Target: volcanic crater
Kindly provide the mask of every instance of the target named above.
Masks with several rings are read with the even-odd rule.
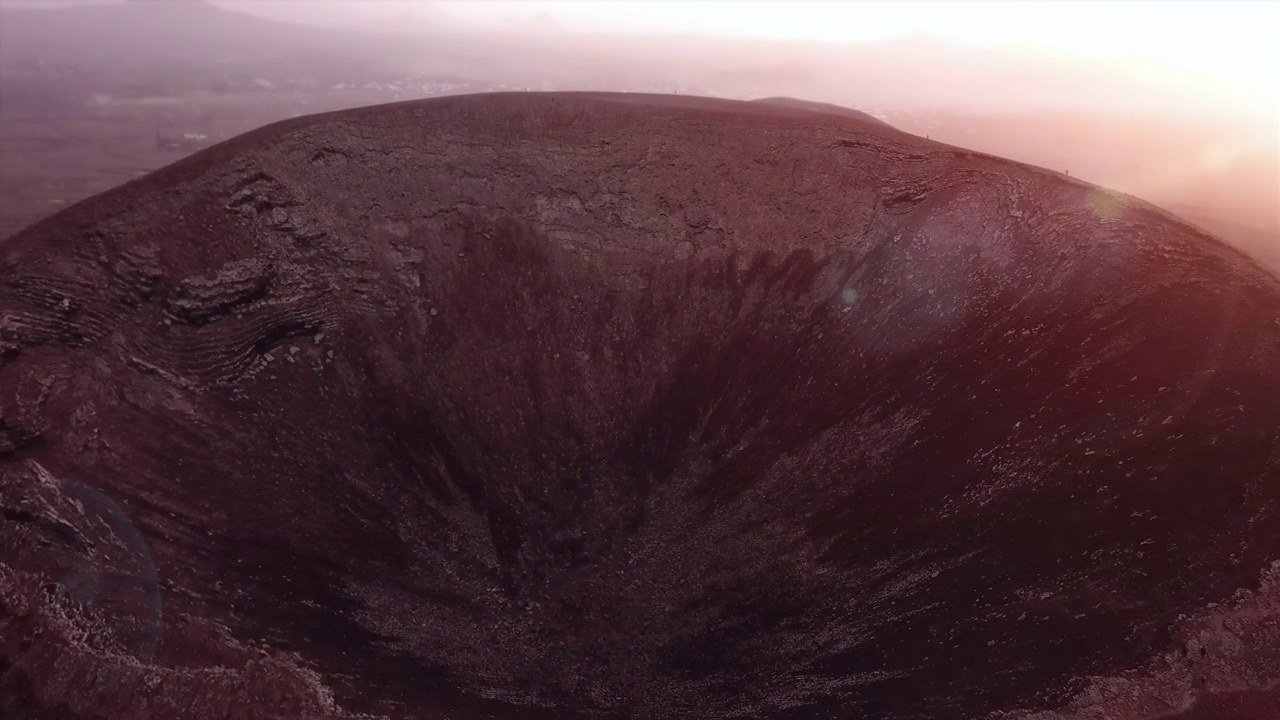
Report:
[[[628,94],[518,93],[435,99],[300,118],[247,134],[72,207],[0,243],[0,713],[27,718],[865,718],[1263,718],[1280,702],[1280,280],[1237,250],[1156,208],[1056,173],[921,139],[859,115],[815,107]]]

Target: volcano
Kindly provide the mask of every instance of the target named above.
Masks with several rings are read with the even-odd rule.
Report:
[[[1275,717],[1280,689],[1280,280],[1240,252],[1154,207],[1059,174],[915,137],[870,119],[782,105],[672,96],[514,93],[418,101],[295,119],[247,134],[69,208],[0,244],[0,715],[25,718],[860,718],[865,720]]]

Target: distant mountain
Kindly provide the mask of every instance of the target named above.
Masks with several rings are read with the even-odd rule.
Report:
[[[357,33],[298,27],[220,8],[202,0],[181,0],[174,2],[151,0],[132,0],[126,4],[68,7],[44,10],[0,8],[0,58],[7,60],[34,58],[66,65],[128,69],[162,63],[183,67],[261,63],[275,61],[304,59],[308,62],[369,64],[381,54],[376,40]]]

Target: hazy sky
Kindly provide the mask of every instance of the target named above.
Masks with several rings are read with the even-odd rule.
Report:
[[[837,42],[877,41],[912,35],[925,35],[959,43],[1033,48],[1051,54],[1114,63],[1130,71],[1176,83],[1189,82],[1230,91],[1270,107],[1280,96],[1280,0],[896,0],[788,0],[783,2],[714,0],[211,0],[222,7],[295,21],[330,24],[419,16],[423,19],[451,17],[489,26],[528,27],[531,20],[572,30],[641,33],[676,33]],[[65,2],[113,0],[0,0],[4,5],[47,6]]]
[[[784,2],[711,0],[469,0],[216,0],[220,5],[298,19],[310,14],[312,20],[443,13],[488,24],[521,24],[537,17],[568,29],[620,32],[672,32],[840,42],[885,40],[908,35],[926,35],[966,44],[1031,46],[1054,54],[1107,60],[1159,74],[1161,68],[1211,81],[1238,85],[1242,91],[1275,91],[1280,82],[1280,3],[1276,0],[986,0],[974,3],[951,0],[789,0]]]

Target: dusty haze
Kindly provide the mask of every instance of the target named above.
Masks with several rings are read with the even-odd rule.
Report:
[[[470,3],[397,1],[155,0],[84,2],[9,0],[0,5],[0,237],[66,206],[216,142],[272,121],[328,110],[431,96],[501,90],[613,90],[693,94],[740,99],[782,96],[842,105],[867,112],[907,132],[1057,170],[1162,205],[1280,268],[1280,153],[1277,135],[1277,4],[1273,3],[623,3],[506,2]]]

